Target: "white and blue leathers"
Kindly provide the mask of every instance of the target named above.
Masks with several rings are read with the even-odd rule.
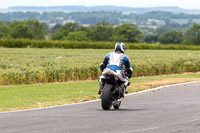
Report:
[[[127,71],[132,74],[133,69],[132,68],[130,64],[129,58],[124,54],[121,52],[111,52],[107,54],[100,66],[103,72],[101,77],[99,78],[104,78],[106,74],[110,74],[114,75],[116,80],[118,80],[118,79],[124,82],[125,85],[127,86],[129,82],[128,77],[126,77],[123,71],[123,69],[124,65],[126,69],[130,71]]]

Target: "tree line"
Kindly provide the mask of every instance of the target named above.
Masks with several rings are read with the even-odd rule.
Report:
[[[145,36],[143,41],[149,43],[153,43],[170,44],[178,44],[195,45],[200,45],[200,24],[194,24],[192,27],[184,30],[179,30],[171,28],[165,25],[166,26],[161,26],[158,28],[152,31],[151,34],[145,35]]]
[[[48,33],[47,30],[48,29],[47,25],[36,20],[28,20],[26,21],[14,21],[9,24],[5,24],[4,22],[0,21],[0,38],[17,38],[32,39],[41,40],[45,39],[46,34]]]
[[[2,22],[0,22],[0,38],[18,38],[31,39],[42,40],[46,39],[57,40],[81,41],[114,41],[135,42],[140,42],[143,36],[142,32],[140,31],[136,25],[132,24],[126,24],[115,26],[104,21],[101,22],[91,26],[87,27],[82,26],[77,23],[66,23],[64,26],[57,24],[50,30],[49,31],[45,23],[42,23],[36,20],[28,20],[26,21],[14,21],[8,25]]]
[[[178,14],[174,14],[170,12],[160,11],[154,11],[142,14],[131,13],[129,14],[124,14],[121,12],[98,11],[84,12],[68,12],[70,13],[62,12],[57,12],[53,11],[55,12],[41,12],[43,13],[35,12],[16,12],[0,13],[0,20],[10,22],[16,20],[27,20],[34,19],[40,21],[44,21],[50,23],[58,23],[63,24],[63,21],[70,20],[72,20],[77,23],[82,24],[96,24],[96,23],[104,20],[107,22],[117,25],[124,23],[128,23],[133,22],[138,25],[142,24],[144,25],[147,21],[149,19],[155,19],[164,21],[166,25],[167,24],[171,22],[171,20],[176,19],[184,19],[188,20],[188,23],[193,23],[193,20],[196,20],[200,18],[200,15],[196,14],[184,14],[182,13]],[[181,25],[184,26],[188,26],[186,25]],[[61,18],[63,19],[58,19]]]
[[[40,22],[36,20],[28,20],[26,21],[14,21],[8,24],[4,23],[5,22],[0,22],[0,38],[22,38],[26,39],[47,40],[57,40],[80,41],[106,41],[104,42],[112,41],[133,42],[131,43],[144,42],[150,43],[173,44],[187,44],[200,45],[200,24],[195,24],[184,32],[179,31],[174,29],[170,29],[170,28],[166,26],[162,26],[152,31],[152,34],[144,35],[136,24],[129,24],[115,25],[108,23],[104,21],[86,27],[82,26],[77,23],[67,23],[64,25],[56,24],[52,29],[48,29],[48,27],[45,22]]]

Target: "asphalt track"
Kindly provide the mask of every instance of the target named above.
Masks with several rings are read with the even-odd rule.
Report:
[[[114,110],[106,111],[102,110],[100,105],[100,101],[89,102],[87,103],[64,106],[59,107],[36,110],[15,112],[4,113],[0,113],[0,133],[200,133],[200,82],[187,84],[175,85],[154,90],[147,92],[126,96],[122,103],[120,110]]]

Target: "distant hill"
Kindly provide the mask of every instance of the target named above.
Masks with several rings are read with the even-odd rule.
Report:
[[[177,7],[160,7],[142,8],[125,7],[113,6],[94,6],[90,7],[82,6],[53,6],[47,7],[37,6],[39,7],[33,6],[14,6],[7,9],[10,11],[35,11],[39,12],[48,11],[58,11],[71,12],[78,11],[82,12],[93,11],[116,11],[126,13],[134,13],[141,14],[153,11],[167,11],[178,14],[180,13],[191,14],[200,14],[200,10],[189,10]]]

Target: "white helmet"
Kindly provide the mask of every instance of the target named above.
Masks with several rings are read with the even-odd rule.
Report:
[[[115,51],[120,51],[124,53],[125,53],[126,48],[125,44],[121,42],[117,42],[115,46]]]

